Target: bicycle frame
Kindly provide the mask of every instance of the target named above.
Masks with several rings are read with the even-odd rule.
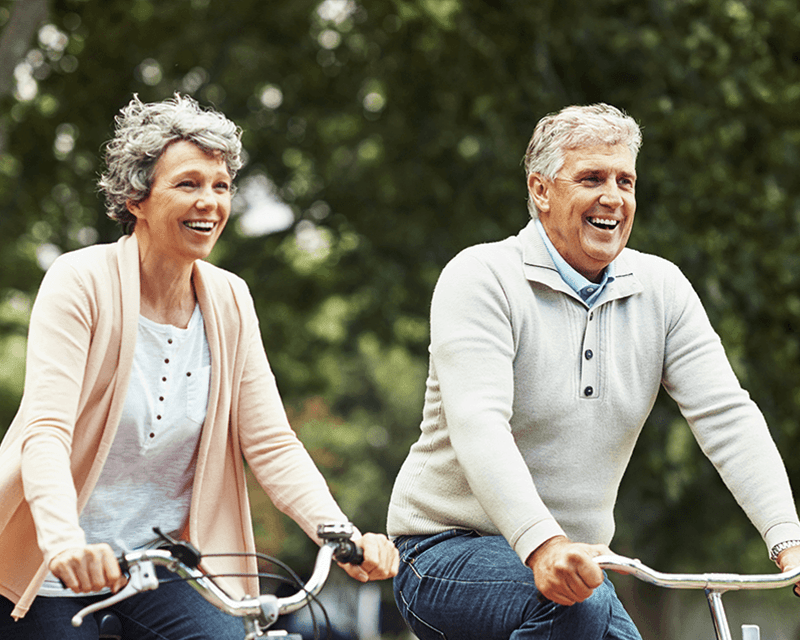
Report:
[[[656,586],[674,589],[703,589],[708,602],[717,640],[733,640],[722,602],[722,595],[728,591],[774,589],[789,587],[800,582],[800,567],[787,572],[772,574],[760,574],[744,575],[724,573],[686,574],[669,574],[656,571],[637,560],[617,555],[602,555],[594,559],[602,568],[632,575],[638,579]],[[745,625],[742,630],[747,636],[743,640],[758,640],[757,626]]]
[[[319,549],[313,572],[307,583],[293,595],[279,598],[270,594],[240,599],[233,598],[214,582],[212,578],[198,568],[200,553],[191,548],[186,554],[186,545],[180,548],[144,550],[126,553],[120,564],[127,567],[129,578],[127,585],[117,593],[84,608],[73,617],[72,624],[76,627],[80,626],[86,616],[123,600],[137,593],[158,588],[159,582],[156,576],[155,565],[163,566],[185,580],[205,599],[223,612],[243,619],[246,633],[245,640],[255,640],[263,630],[274,624],[279,616],[293,612],[303,607],[321,591],[329,574],[332,560],[359,564],[362,559],[360,550],[349,540],[354,530],[351,524],[320,525],[318,534],[325,542]]]

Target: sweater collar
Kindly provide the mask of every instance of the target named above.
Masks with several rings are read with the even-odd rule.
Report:
[[[583,306],[588,306],[579,295],[562,278],[537,229],[535,220],[531,220],[519,233],[518,237],[522,250],[524,274],[529,281],[538,283],[556,291],[562,292],[579,301]],[[607,283],[593,307],[596,307],[606,302],[627,297],[641,292],[644,288],[635,274],[630,258],[631,250],[625,248],[613,262],[614,280]]]

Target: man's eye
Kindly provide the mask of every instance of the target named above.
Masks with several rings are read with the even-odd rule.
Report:
[[[582,179],[582,182],[586,183],[593,186],[598,184],[602,181],[596,176],[587,176]]]

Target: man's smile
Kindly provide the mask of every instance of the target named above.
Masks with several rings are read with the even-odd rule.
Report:
[[[599,229],[606,230],[612,230],[616,229],[619,225],[620,221],[615,219],[593,216],[586,218],[588,222]]]

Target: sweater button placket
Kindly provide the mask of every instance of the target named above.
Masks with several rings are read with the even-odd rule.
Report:
[[[595,399],[599,397],[598,362],[596,357],[599,331],[599,324],[594,311],[589,311],[587,315],[587,320],[584,334],[580,360],[580,394],[583,399]]]

